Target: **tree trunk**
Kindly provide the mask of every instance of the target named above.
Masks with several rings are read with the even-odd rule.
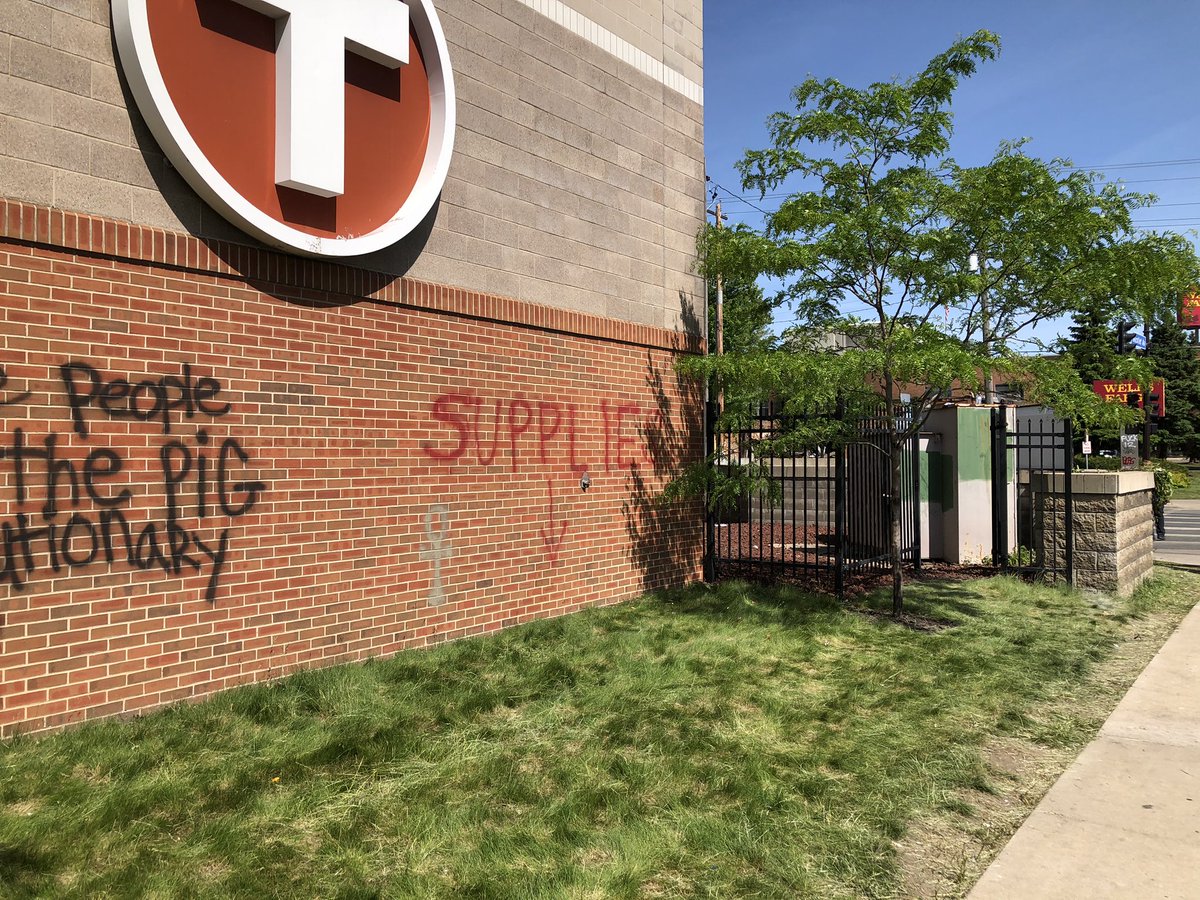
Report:
[[[887,371],[885,378],[887,397],[887,421],[890,479],[888,500],[890,509],[889,550],[892,574],[892,616],[899,616],[903,608],[903,583],[900,554],[901,526],[901,501],[900,478],[902,447],[898,422],[900,404],[895,396],[893,376]]]

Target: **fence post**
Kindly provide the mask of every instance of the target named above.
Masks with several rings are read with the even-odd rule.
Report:
[[[703,575],[705,582],[712,583],[716,579],[715,562],[715,540],[716,522],[707,490],[703,498],[704,510],[705,543],[703,565]],[[715,424],[718,410],[715,402],[708,400],[705,404],[704,433],[705,449],[705,461],[708,466],[715,466],[716,440]]]
[[[1066,576],[1068,585],[1075,586],[1073,561],[1074,539],[1073,516],[1073,426],[1070,419],[1066,419],[1063,424],[1063,431],[1065,462],[1064,508],[1065,528],[1065,546]]]
[[[921,466],[919,429],[913,435],[911,440],[912,482],[912,498],[913,556],[913,569],[916,574],[921,573],[922,559],[921,518]]]
[[[843,439],[838,442],[835,460],[835,592],[839,602],[844,601],[844,587],[846,527],[846,474],[845,470],[846,452],[846,443],[842,434]],[[845,403],[843,398],[838,397],[835,415],[840,424],[845,422]]]
[[[992,520],[993,548],[992,555],[993,567],[1007,572],[1008,563],[1007,536],[1008,514],[1007,431],[1007,406],[1002,402],[998,408],[991,409],[992,429],[991,460],[992,490]]]

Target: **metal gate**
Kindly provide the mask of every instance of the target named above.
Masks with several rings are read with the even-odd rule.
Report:
[[[841,598],[847,573],[890,570],[889,544],[893,518],[891,499],[895,490],[901,492],[900,555],[903,563],[917,570],[921,561],[918,445],[916,436],[906,441],[902,452],[900,484],[892,485],[886,410],[850,418],[840,409],[806,417],[836,421],[849,436],[832,446],[814,446],[801,451],[778,454],[767,452],[770,442],[797,424],[767,410],[751,417],[745,428],[709,433],[709,455],[717,470],[754,467],[761,487],[741,494],[734,505],[708,512],[708,570],[711,577],[737,576],[754,578],[804,575],[833,589]]]
[[[1061,579],[1073,584],[1074,568],[1074,536],[1072,478],[1074,455],[1074,433],[1070,422],[1056,418],[1051,411],[1040,407],[1020,407],[1003,404],[992,410],[992,448],[993,564],[999,571],[1052,581]]]

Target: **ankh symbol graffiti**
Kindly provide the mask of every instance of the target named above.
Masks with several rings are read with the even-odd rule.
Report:
[[[431,606],[443,606],[446,601],[442,570],[442,562],[452,557],[454,552],[452,545],[447,539],[450,526],[450,512],[447,504],[433,504],[425,514],[425,529],[429,539],[430,547],[419,552],[422,560],[431,561],[433,566],[432,581],[428,600]]]

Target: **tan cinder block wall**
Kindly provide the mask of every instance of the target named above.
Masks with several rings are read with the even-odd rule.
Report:
[[[1077,472],[1072,475],[1074,583],[1079,587],[1113,592],[1126,597],[1153,573],[1153,473],[1141,471],[1118,472]],[[1041,522],[1036,553],[1044,554],[1048,565],[1058,567],[1065,566],[1066,529],[1065,524],[1065,475],[1039,476],[1034,481],[1036,511]]]
[[[703,105],[663,81],[702,83],[701,0],[578,0],[563,7],[573,14],[566,26],[547,16],[547,0],[436,0],[455,69],[459,123],[455,156],[434,228],[423,246],[411,241],[358,262],[368,268],[673,330],[700,321],[701,284],[692,270],[695,240],[704,216]],[[167,163],[124,91],[114,63],[108,4],[102,0],[5,0],[0,5],[0,197],[217,238],[247,240],[204,204]],[[617,39],[608,50],[580,36],[584,18]],[[645,56],[641,69],[621,56]]]

